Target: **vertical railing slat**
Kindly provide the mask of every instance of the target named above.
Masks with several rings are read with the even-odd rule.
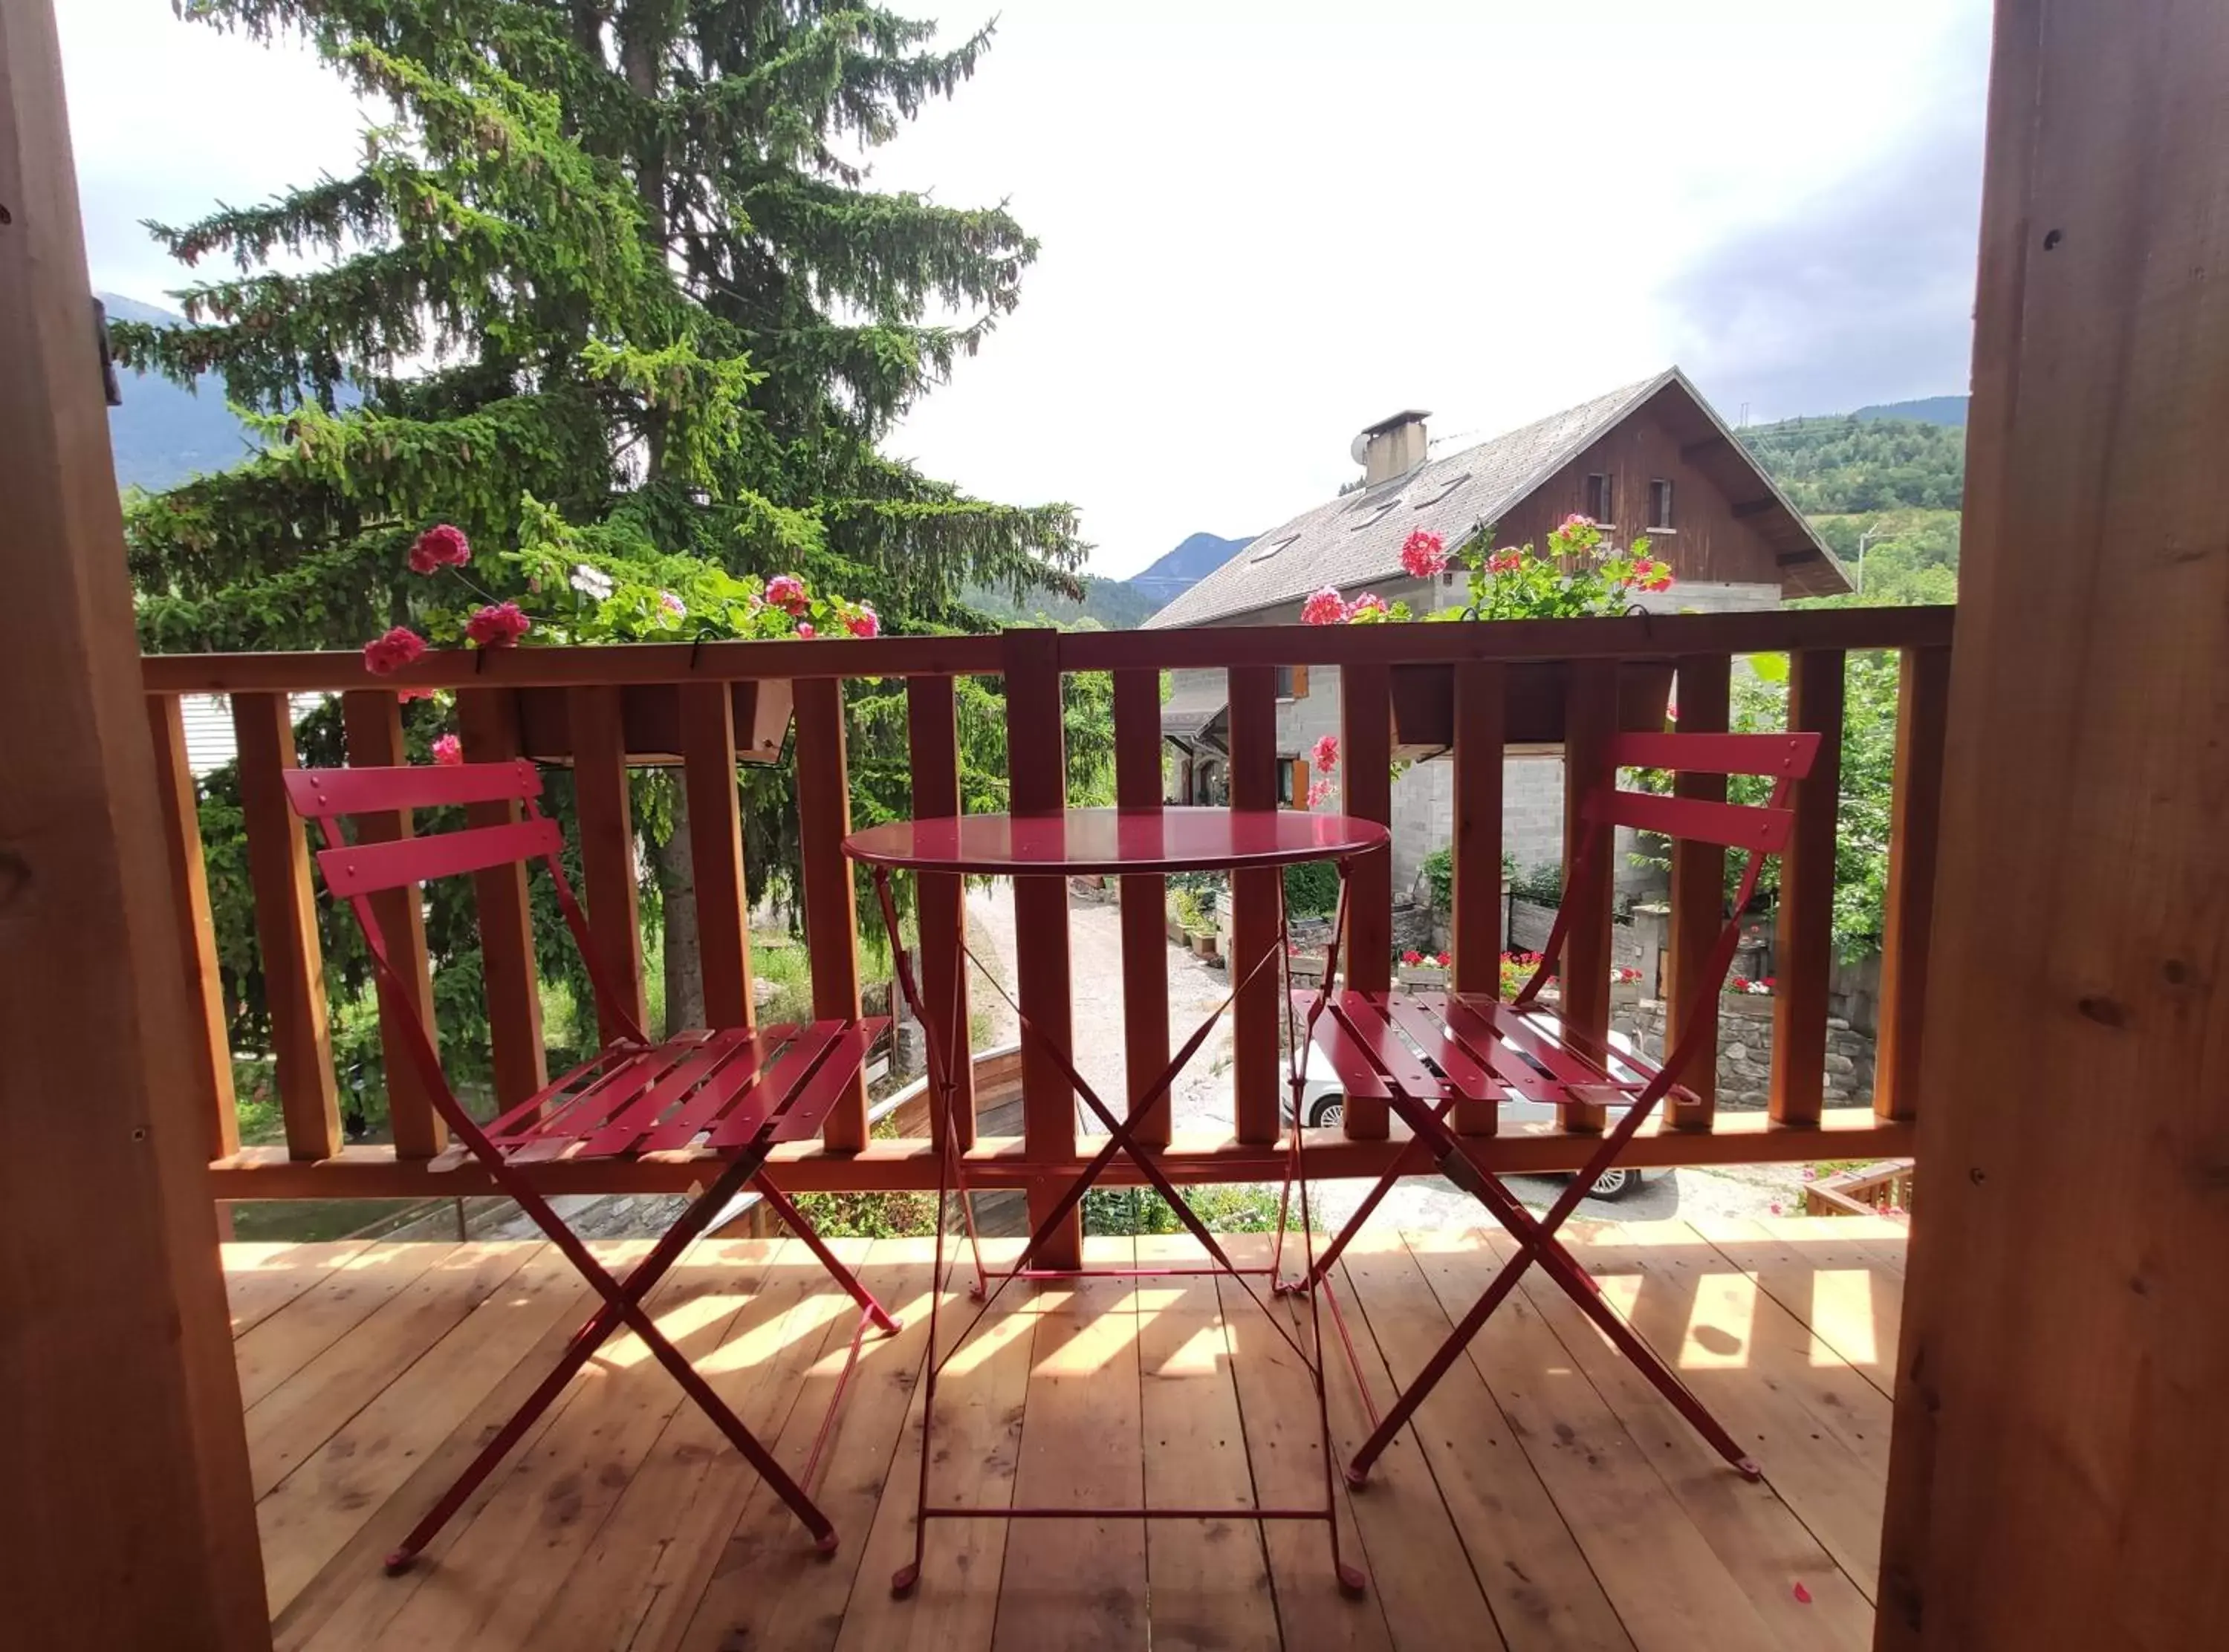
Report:
[[[595,945],[607,989],[618,997],[617,1005],[597,1004],[600,1036],[608,1045],[627,1034],[624,1016],[652,1037],[661,1029],[647,1028],[635,851],[620,689],[615,687],[587,687],[568,690],[567,712],[572,751],[584,902],[592,944]]]
[[[960,953],[965,926],[964,880],[956,874],[931,874],[916,876],[915,893],[920,945],[920,991],[934,1048],[951,1062],[953,1131],[960,1148],[973,1148],[978,1134],[966,969]],[[913,812],[915,818],[955,817],[963,812],[959,781],[955,684],[951,676],[911,676],[906,683]],[[941,1146],[947,1129],[943,1109],[935,1104],[929,1108],[932,1139]]]
[[[524,1102],[548,1083],[541,1006],[532,932],[527,867],[515,864],[486,868],[472,874],[490,1033],[493,1086],[498,1102],[506,1108]],[[458,692],[456,704],[464,756],[472,763],[511,761],[524,754],[515,692],[505,689],[469,689]],[[514,802],[469,805],[466,811],[468,825],[479,826],[506,824],[523,817],[523,808]]]
[[[1232,1009],[1233,1072],[1236,1134],[1241,1142],[1274,1143],[1282,1130],[1283,1073],[1279,1059],[1281,970],[1275,963],[1255,970],[1277,951],[1282,874],[1272,870],[1237,872],[1230,880],[1233,906],[1229,976],[1238,990]],[[1227,670],[1230,804],[1233,809],[1274,812],[1278,804],[1275,666],[1233,666]]]
[[[1832,925],[1846,657],[1840,650],[1802,650],[1791,656],[1788,717],[1789,729],[1820,733],[1823,737],[1811,774],[1795,786],[1794,827],[1782,861],[1775,962],[1773,1047],[1769,1098],[1770,1117],[1778,1124],[1809,1126],[1818,1124],[1822,1106],[1828,992],[1832,965]]]
[[[794,684],[796,774],[806,927],[812,972],[813,1012],[819,1019],[856,1019],[862,1013],[855,888],[851,865],[840,846],[851,829],[843,685],[838,678],[800,679]],[[832,1151],[857,1151],[867,1141],[867,1105],[863,1077],[854,1077],[823,1124],[823,1142]]]
[[[1383,665],[1347,665],[1340,672],[1342,797],[1345,814],[1388,825],[1391,818],[1391,722],[1390,669]],[[1344,983],[1361,992],[1384,992],[1391,989],[1392,873],[1390,852],[1360,856],[1348,880],[1348,916],[1342,954]],[[1350,1139],[1384,1140],[1389,1132],[1388,1109],[1382,1098],[1348,1096],[1345,1100],[1343,1130]]]
[[[448,1136],[414,1060],[405,1025],[383,1000],[379,1006],[383,1076],[395,1154],[401,1159],[425,1159],[443,1150]],[[370,898],[389,963],[406,984],[417,1015],[429,1030],[436,1024],[420,887],[380,892]],[[357,767],[393,767],[407,762],[398,696],[387,689],[350,690],[341,696],[348,763]],[[409,837],[414,828],[410,810],[356,816],[353,823],[359,842],[382,842]]]
[[[710,1028],[748,1028],[756,1024],[748,938],[748,900],[743,855],[731,685],[722,682],[681,684],[679,700],[684,798],[690,838],[693,892],[705,1020]]]
[[[1948,648],[1906,649],[1901,658],[1873,1103],[1878,1117],[1907,1121],[1917,1117],[1919,1066],[1925,1003],[1949,699],[1950,651]]]
[[[151,695],[145,700],[156,763],[158,801],[174,895],[182,972],[186,983],[194,1030],[178,1084],[205,1124],[209,1155],[216,1159],[238,1151],[238,1122],[228,1030],[199,821],[197,791],[185,744],[181,701],[177,695]]]
[[[1706,1131],[1713,1126],[1716,1095],[1718,999],[1722,982],[1706,978],[1708,957],[1725,928],[1725,850],[1717,844],[1676,839],[1672,847],[1671,907],[1663,1051],[1665,1055],[1695,1027],[1696,1053],[1677,1080],[1695,1099],[1667,1098],[1665,1117],[1670,1128]],[[1680,733],[1720,733],[1728,729],[1731,659],[1727,655],[1683,656],[1678,662],[1676,682],[1677,728]],[[1679,797],[1724,802],[1728,790],[1725,776],[1682,772],[1673,783]]]
[[[1076,1098],[1068,1080],[1043,1046],[1070,1055],[1073,1049],[1068,890],[1063,876],[1027,876],[1013,880],[1018,1005],[1035,1031],[1022,1041],[1025,1149],[1032,1160],[1057,1162],[1072,1158],[1076,1151]],[[1058,814],[1065,805],[1065,762],[1058,634],[1049,631],[1016,630],[1004,635],[1005,709],[1012,811],[1022,815]],[[1072,1211],[1037,1256],[1041,1265],[1056,1268],[1081,1265],[1081,1216]],[[1062,1188],[1063,1178],[1042,1175],[1031,1183],[1028,1194],[1032,1229],[1042,1222]]]
[[[337,1153],[341,1136],[310,860],[303,823],[294,816],[284,790],[283,772],[296,765],[291,708],[284,695],[252,692],[232,696],[241,797],[264,981],[287,1146],[292,1159],[321,1159]]]
[[[1144,1092],[1166,1066],[1171,1053],[1167,986],[1166,883],[1162,877],[1134,876],[1121,880],[1119,892],[1122,945],[1126,1072],[1131,1115],[1137,1116]],[[1113,673],[1117,804],[1123,810],[1158,810],[1162,803],[1159,674],[1147,669]],[[1137,1134],[1141,1142],[1166,1146],[1171,1139],[1172,1107],[1166,1094],[1144,1113]]]
[[[1454,668],[1454,809],[1452,928],[1454,989],[1458,992],[1499,996],[1501,944],[1504,747],[1506,727],[1505,669],[1499,662],[1463,662]],[[1454,1111],[1454,1127],[1461,1134],[1483,1136],[1496,1133],[1498,1109],[1492,1102],[1458,1101]]]
[[[1562,902],[1568,925],[1558,968],[1562,1013],[1566,1022],[1587,1040],[1606,1041],[1609,1020],[1612,920],[1616,851],[1616,829],[1606,829],[1594,855],[1581,853],[1589,830],[1583,810],[1589,797],[1616,780],[1609,748],[1616,724],[1618,666],[1614,659],[1572,662],[1567,688],[1564,769],[1564,886]],[[1605,1126],[1607,1111],[1597,1104],[1568,1103],[1559,1108],[1564,1129],[1597,1133]]]

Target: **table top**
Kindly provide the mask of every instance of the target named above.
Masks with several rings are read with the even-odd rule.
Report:
[[[889,823],[850,835],[843,842],[845,854],[868,864],[919,870],[985,874],[1111,875],[1271,868],[1312,861],[1336,860],[1387,847],[1391,837],[1383,824],[1347,816],[1291,810],[1243,810],[1216,807],[1172,806],[1150,810],[1076,809],[1045,816],[977,815]]]

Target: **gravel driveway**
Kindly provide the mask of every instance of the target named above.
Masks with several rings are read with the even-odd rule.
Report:
[[[1070,914],[1073,1047],[1078,1069],[1119,1115],[1126,1092],[1119,907],[1072,897]],[[1801,1168],[1793,1164],[1649,1171],[1640,1188],[1618,1201],[1583,1200],[1574,1215],[1605,1220],[1744,1217],[1802,1213]],[[1230,1021],[1226,1015],[1188,1067],[1177,1089],[1174,1119],[1179,1127],[1232,1124]],[[1373,1213],[1371,1226],[1465,1227],[1492,1220],[1483,1207],[1442,1178],[1407,1178]],[[969,890],[967,900],[970,944],[1013,993],[1015,944],[1011,882]],[[1225,972],[1206,967],[1186,949],[1166,947],[1172,1041],[1177,1044],[1221,1002],[1229,989]],[[1346,1180],[1311,1187],[1311,1204],[1319,1227],[1341,1224],[1372,1184]],[[1563,1192],[1564,1181],[1551,1176],[1512,1176],[1506,1183],[1529,1207],[1543,1211]],[[984,992],[998,1041],[1015,1036],[1014,1013],[995,994]],[[1105,1133],[1082,1106],[1084,1134]]]

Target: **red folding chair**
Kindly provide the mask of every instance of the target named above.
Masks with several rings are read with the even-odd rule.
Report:
[[[886,1018],[826,1021],[759,1029],[690,1030],[655,1044],[644,1034],[600,968],[585,919],[560,863],[561,829],[537,809],[541,778],[530,761],[492,765],[289,770],[285,781],[296,814],[315,820],[328,846],[317,855],[330,894],[351,905],[372,955],[382,1011],[403,1029],[411,1061],[457,1143],[432,1162],[439,1169],[478,1158],[498,1188],[528,1213],[603,1300],[545,1379],[386,1561],[390,1573],[408,1566],[607,1338],[625,1323],[800,1519],[823,1551],[834,1549],[838,1534],[806,1492],[870,1323],[889,1334],[900,1329],[766,1173],[775,1144],[811,1137],[857,1074]],[[483,1127],[472,1118],[451,1087],[411,987],[393,968],[370,897],[380,892],[539,858],[549,868],[566,922],[586,962],[601,1025],[620,1030],[598,1053]],[[641,1305],[652,1287],[729,1201],[751,1185],[861,1309],[845,1367],[803,1472],[793,1480],[654,1324]],[[549,1161],[625,1160],[718,1161],[720,1171],[632,1272],[616,1280],[561,1220],[518,1166]],[[378,842],[350,842],[340,823],[348,816],[495,802],[524,805],[524,817],[504,823]]]
[[[1561,910],[1536,970],[1513,1002],[1474,994],[1343,991],[1333,996],[1310,1030],[1349,1094],[1384,1098],[1415,1134],[1416,1144],[1378,1182],[1315,1263],[1302,1287],[1325,1290],[1344,1342],[1346,1331],[1329,1283],[1329,1269],[1397,1179],[1429,1163],[1479,1199],[1518,1242],[1516,1254],[1381,1418],[1358,1362],[1354,1373],[1375,1426],[1347,1468],[1349,1482],[1360,1486],[1371,1466],[1526,1271],[1536,1262],[1729,1463],[1753,1479],[1761,1470],[1649,1346],[1605,1303],[1591,1277],[1555,1236],[1573,1209],[1619,1156],[1706,1043],[1707,1000],[1698,1003],[1659,1066],[1571,1026],[1538,996],[1556,968],[1572,907]],[[1615,767],[1772,778],[1776,784],[1766,806],[1624,791],[1612,780],[1586,799],[1580,866],[1609,851],[1616,826],[1749,851],[1738,895],[1704,968],[1706,981],[1723,978],[1739,938],[1738,915],[1753,896],[1764,857],[1783,848],[1792,825],[1788,791],[1812,770],[1818,734],[1632,734],[1616,736],[1609,755]],[[1455,1135],[1447,1120],[1457,1100],[1498,1103],[1511,1096],[1557,1105],[1566,1128],[1599,1128],[1610,1107],[1625,1110],[1545,1216],[1536,1220],[1485,1165],[1482,1142]]]

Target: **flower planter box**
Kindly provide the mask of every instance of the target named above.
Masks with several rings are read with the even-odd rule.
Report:
[[[1439,967],[1400,965],[1396,969],[1396,980],[1403,986],[1421,987],[1435,990],[1444,989],[1448,984],[1450,971]]]
[[[1394,666],[1390,671],[1395,759],[1416,760],[1450,749],[1454,744],[1453,665]],[[1509,746],[1561,746],[1564,741],[1569,665],[1564,662],[1524,662],[1509,666],[1506,676],[1504,742]],[[1620,732],[1659,732],[1663,728],[1675,670],[1669,662],[1630,662],[1618,667],[1617,727]]]
[[[1196,955],[1204,959],[1214,959],[1217,955],[1217,938],[1212,932],[1194,932],[1190,938],[1192,949]]]
[[[1321,981],[1325,969],[1325,960],[1322,956],[1288,955],[1288,974],[1295,985],[1303,984],[1313,986]]]
[[[683,761],[679,684],[649,684],[623,687],[621,715],[629,763],[642,765],[675,765]],[[784,679],[731,684],[737,761],[768,765],[779,760],[793,711],[792,684]],[[540,688],[518,690],[517,699],[524,753],[538,763],[568,765],[573,759],[567,689]]]

